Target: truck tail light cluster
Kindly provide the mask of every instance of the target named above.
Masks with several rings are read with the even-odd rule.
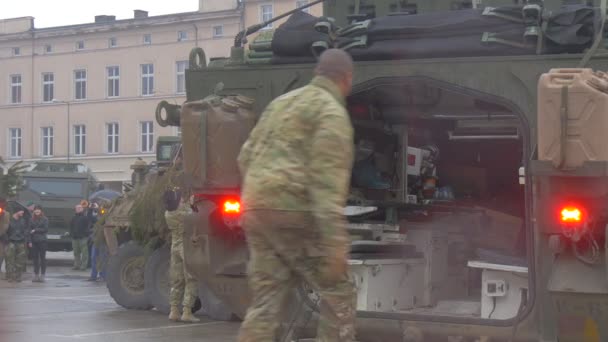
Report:
[[[567,224],[577,223],[581,223],[583,220],[583,216],[582,211],[579,207],[573,206],[567,206],[562,208],[561,213],[561,222]]]
[[[225,200],[223,203],[223,213],[226,214],[231,215],[240,214],[241,210],[241,206],[240,201],[232,199],[230,200]]]

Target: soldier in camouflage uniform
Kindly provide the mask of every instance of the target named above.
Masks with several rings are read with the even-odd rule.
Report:
[[[345,98],[351,91],[353,63],[349,55],[340,50],[330,49],[321,54],[313,79],[308,85],[285,94],[271,102],[262,115],[242,149],[238,159],[243,178],[242,200],[244,209],[243,224],[250,250],[249,281],[253,299],[239,333],[239,342],[262,341],[274,341],[280,318],[280,310],[295,285],[304,280],[321,296],[321,314],[317,335],[318,341],[353,341],[355,333],[356,293],[348,274],[348,257],[350,241],[343,212],[349,188],[353,159],[353,129],[345,105]]]
[[[21,210],[16,212],[11,216],[7,235],[9,243],[6,253],[7,278],[9,282],[21,282],[21,277],[27,258],[26,245],[29,241],[27,222],[24,217],[24,211]]]
[[[180,320],[184,322],[199,322],[200,320],[194,317],[191,311],[197,297],[197,280],[186,270],[184,262],[183,238],[184,226],[184,219],[191,211],[190,207],[182,197],[176,211],[165,211],[165,218],[171,234],[170,282],[171,286],[170,293],[170,301],[171,309],[169,319],[173,321]],[[180,319],[179,314],[179,304],[182,303],[183,313]]]

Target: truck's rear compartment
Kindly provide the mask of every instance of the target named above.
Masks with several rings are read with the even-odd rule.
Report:
[[[358,294],[358,311],[404,313],[439,316],[508,319],[515,317],[526,298],[528,285],[524,227],[525,207],[524,185],[520,184],[519,171],[523,164],[523,141],[518,117],[508,109],[474,96],[439,88],[422,81],[374,83],[364,90],[354,92],[349,99],[348,107],[355,129],[356,160],[353,169],[351,193],[345,212],[353,241],[350,263]]]

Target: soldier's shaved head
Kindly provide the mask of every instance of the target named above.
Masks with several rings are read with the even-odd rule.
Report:
[[[330,79],[340,87],[345,96],[349,94],[352,86],[352,76],[354,65],[352,58],[348,53],[340,49],[328,49],[321,54],[315,70],[316,75],[325,77]]]

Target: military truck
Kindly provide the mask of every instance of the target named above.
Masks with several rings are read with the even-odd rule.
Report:
[[[83,199],[88,199],[90,195],[98,189],[98,183],[94,175],[84,164],[76,163],[45,162],[32,163],[27,171],[22,174],[23,187],[17,195],[17,200],[23,203],[30,201],[42,205],[45,213],[49,220],[48,245],[48,251],[72,251],[72,246],[69,234],[69,224],[74,212],[74,207]]]
[[[173,171],[175,158],[180,156],[181,141],[180,137],[162,136],[157,139],[156,148],[156,160],[148,164],[141,160],[136,160],[132,167],[133,171],[132,184],[126,186],[125,194],[110,203],[104,203],[101,209],[102,215],[98,224],[100,229],[97,239],[108,245],[110,254],[106,271],[106,285],[110,294],[116,303],[128,309],[139,310],[153,309],[164,314],[169,314],[169,288],[170,239],[163,214],[162,194],[167,184],[167,178]],[[217,320],[228,320],[232,318],[232,313],[201,285],[198,298],[192,311],[197,312],[204,304],[206,315]],[[147,218],[143,220],[137,213],[144,213]]]
[[[491,1],[450,1],[330,0],[323,2],[324,17],[317,18],[297,10],[273,19],[289,18],[285,23],[247,43],[247,37],[272,23],[263,22],[238,33],[229,57],[207,60],[203,49],[193,48],[186,74],[187,101],[180,106],[158,105],[167,112],[158,122],[181,127],[184,169],[194,194],[192,204],[197,210],[188,219],[184,238],[187,268],[239,318],[243,318],[250,301],[246,273],[248,250],[239,219],[241,178],[236,161],[239,149],[264,108],[273,99],[310,82],[316,57],[329,46],[347,50],[355,61],[354,88],[346,103],[355,131],[356,161],[353,170],[351,195],[344,211],[353,242],[349,262],[357,292],[357,341],[446,341],[448,336],[461,340],[556,341],[607,341],[608,285],[605,242],[608,195],[608,152],[605,141],[608,77],[598,70],[608,70],[605,33],[606,1],[598,8],[583,4],[561,8],[559,1]],[[320,307],[316,292],[305,284],[294,289],[285,308],[281,337],[293,340],[313,335]]]

